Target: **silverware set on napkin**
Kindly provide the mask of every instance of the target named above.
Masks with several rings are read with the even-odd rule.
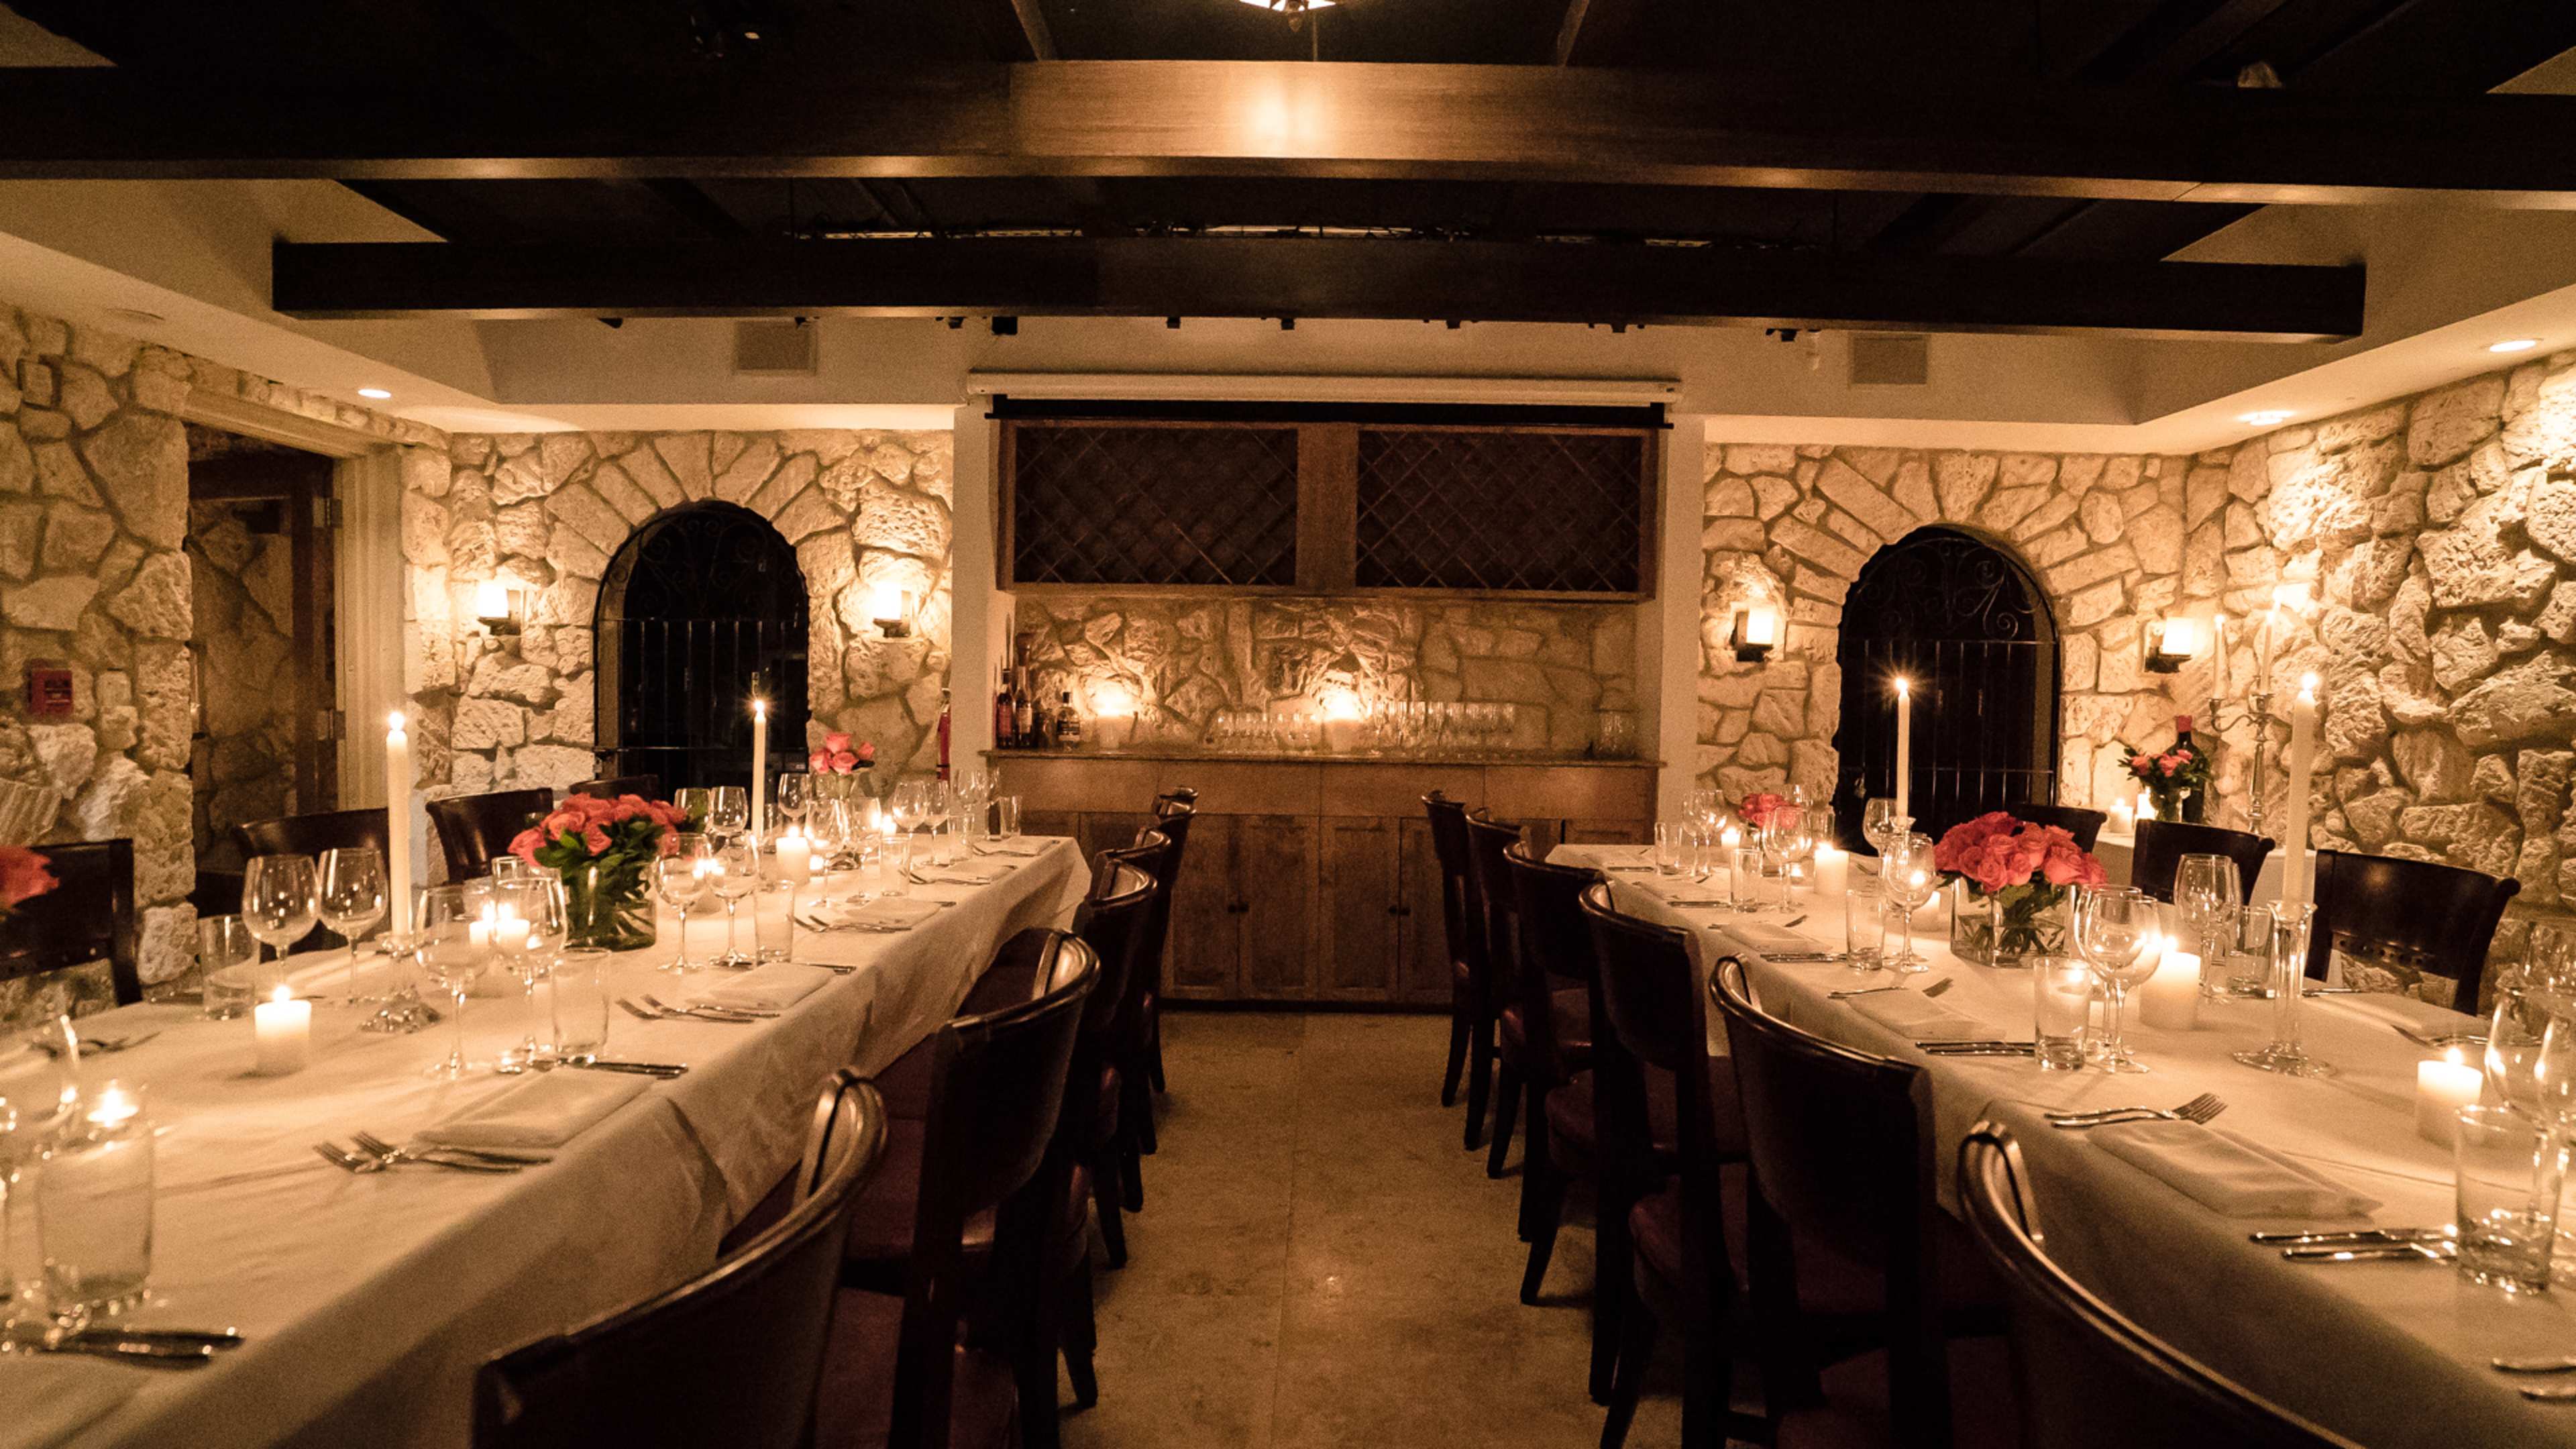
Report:
[[[2488,1042],[2487,1033],[2477,1030],[2465,1030],[2437,1033],[2428,1032],[2392,1023],[2392,1029],[2402,1036],[2423,1046],[2437,1049],[2458,1046],[2473,1046],[2483,1048]]]
[[[2213,1093],[2204,1093],[2171,1109],[2157,1109],[2145,1106],[2111,1108],[2080,1112],[2049,1111],[2044,1114],[2053,1126],[2062,1130],[2076,1130],[2120,1123],[2150,1121],[2182,1121],[2205,1124],[2226,1110],[2227,1103]]]
[[[792,917],[797,926],[820,933],[842,931],[872,934],[901,934],[911,931],[914,926],[856,920],[837,922],[827,922],[817,915],[800,910]],[[831,967],[827,969],[845,972],[856,968]]]
[[[2035,1049],[2034,1043],[2028,1041],[1940,1039],[1914,1042],[1917,1049],[1934,1056],[1973,1056],[2030,1057]]]
[[[674,1006],[661,1002],[650,994],[643,994],[640,999],[620,997],[617,1005],[642,1020],[687,1020],[731,1024],[750,1024],[777,1017],[782,1013],[772,1010],[697,1005]]]
[[[1902,991],[1909,989],[1904,983],[1889,986],[1840,990],[1829,993],[1829,999],[1842,1000],[1860,996],[1889,992]],[[1951,978],[1944,976],[1935,979],[1924,987],[1920,994],[1926,997],[1936,996],[1949,989],[1952,983]]]
[[[461,1171],[507,1174],[522,1171],[529,1160],[460,1148],[402,1149],[362,1132],[354,1134],[355,1148],[345,1148],[330,1140],[314,1144],[315,1154],[356,1176],[388,1171],[398,1165],[423,1165]]]
[[[2247,1239],[2257,1245],[2280,1248],[2286,1261],[2307,1263],[2338,1263],[2380,1261],[2452,1261],[2456,1252],[2449,1228],[2377,1227],[2341,1230],[2254,1232]]]
[[[241,1347],[245,1340],[233,1330],[196,1330],[124,1327],[59,1328],[31,1346],[45,1353],[65,1353],[96,1357],[142,1367],[190,1369],[211,1364],[217,1352]]]

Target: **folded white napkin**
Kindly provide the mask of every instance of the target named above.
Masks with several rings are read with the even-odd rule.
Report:
[[[1014,867],[1006,863],[989,860],[966,859],[954,862],[946,866],[916,866],[917,872],[926,879],[960,881],[982,884],[989,884],[1003,879]]]
[[[1913,1041],[2002,1039],[2002,1033],[1992,1026],[1949,1009],[1916,991],[1881,991],[1849,998],[1843,1004]]]
[[[1761,954],[1801,954],[1822,951],[1830,948],[1794,930],[1770,924],[1729,922],[1720,928],[1723,933],[1738,942],[1745,949]]]
[[[2290,1159],[2234,1133],[2190,1122],[2151,1121],[2094,1128],[2085,1133],[2095,1144],[2223,1216],[2237,1218],[2308,1218],[2365,1216],[2379,1207],[2379,1202],[2338,1185]]]
[[[858,926],[909,928],[937,915],[941,909],[935,902],[909,898],[879,899],[856,906],[841,904],[816,905],[811,917],[827,927]]]
[[[420,1140],[439,1145],[474,1148],[545,1148],[561,1146],[645,1090],[652,1081],[638,1074],[560,1070],[525,1079],[482,1103],[421,1131]]]
[[[1008,841],[986,841],[978,847],[986,853],[1026,858],[1041,854],[1050,847],[1051,842],[1043,838],[1015,837]]]
[[[700,1004],[759,1010],[781,1010],[803,999],[831,979],[830,974],[812,967],[781,963],[760,967],[699,993],[697,999]]]
[[[132,1395],[147,1373],[102,1361],[15,1354],[0,1359],[0,1430],[0,1449],[50,1449],[116,1408]]]
[[[2482,1024],[2481,1019],[2411,997],[2388,993],[2371,993],[2349,996],[2338,995],[2319,998],[2317,1004],[2354,1013],[2368,1019],[2411,1030],[2431,1032],[2448,1032],[2474,1029]]]

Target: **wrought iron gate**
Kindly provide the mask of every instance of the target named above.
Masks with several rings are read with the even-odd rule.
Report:
[[[745,781],[750,770],[750,698],[756,684],[771,704],[770,764],[779,769],[803,755],[807,704],[808,600],[794,550],[764,519],[735,505],[708,501],[676,509],[650,520],[620,548],[603,579],[596,622],[598,720],[605,773],[656,775],[664,788]]]
[[[2058,738],[2059,643],[2044,594],[2032,574],[2005,550],[1961,530],[1923,528],[1879,552],[1864,567],[1847,596],[1838,653],[1842,673],[1840,727],[1834,740],[1842,762],[1834,802],[1838,833],[1846,843],[1858,843],[1866,799],[1893,794],[1896,676],[1907,677],[1913,690],[1910,802],[1919,830],[1936,836],[1960,820],[2014,803],[2055,801]]]

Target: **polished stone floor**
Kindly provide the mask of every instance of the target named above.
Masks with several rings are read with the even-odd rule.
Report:
[[[1130,1265],[1099,1277],[1101,1404],[1062,1420],[1067,1449],[1358,1446],[1587,1446],[1597,1443],[1602,1412],[1585,1395],[1592,1240],[1587,1220],[1562,1232],[1542,1307],[1521,1306],[1516,1295],[1526,1252],[1515,1236],[1519,1149],[1510,1176],[1494,1182],[1461,1144],[1463,1109],[1441,1109],[1436,1095],[1448,1024],[1437,1015],[1167,1013],[1168,1083],[1159,1154],[1146,1159],[1146,1211],[1129,1219]],[[1643,1449],[1679,1442],[1678,1397],[1655,1393],[1643,1404],[1628,1443]]]

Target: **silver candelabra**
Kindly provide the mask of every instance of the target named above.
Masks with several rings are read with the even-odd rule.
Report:
[[[2264,810],[2264,782],[2268,771],[2270,708],[2273,695],[2268,688],[2259,688],[2250,693],[2247,706],[2238,716],[2253,729],[2253,753],[2250,772],[2248,829],[2257,836],[2261,835]],[[2226,701],[2214,695],[2209,701],[2208,714],[2212,729],[2222,737],[2226,724]]]

